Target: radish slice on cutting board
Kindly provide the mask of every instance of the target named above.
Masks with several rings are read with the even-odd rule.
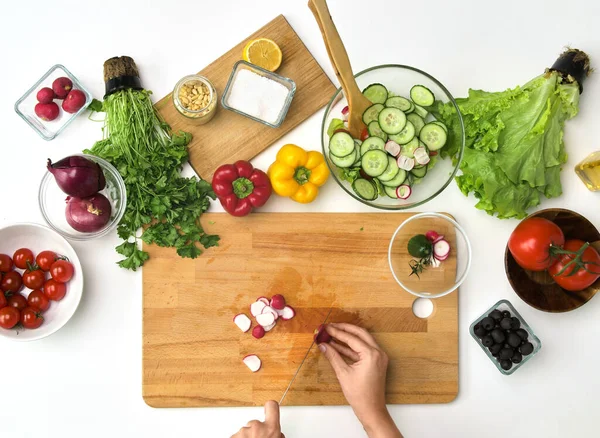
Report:
[[[266,327],[274,323],[275,321],[275,316],[270,312],[265,312],[267,313],[262,313],[256,316],[256,320],[258,324],[264,327]]]
[[[252,331],[252,336],[258,339],[262,338],[265,334],[266,330],[262,326],[258,325],[254,327]]]
[[[233,318],[233,322],[239,327],[242,332],[247,332],[250,328],[252,324],[251,320],[244,314],[238,314]]]
[[[280,315],[279,314],[276,310],[269,306],[265,306],[261,313],[272,313],[276,320],[278,319]]]
[[[288,320],[292,319],[295,315],[295,311],[291,306],[287,306],[281,311],[281,315],[280,315],[283,320]]]
[[[263,327],[265,332],[268,332],[274,328],[277,324],[277,323],[275,320],[273,323],[265,327]]]
[[[263,312],[263,311],[266,306],[264,302],[262,301],[256,301],[250,305],[250,313],[255,317]]]
[[[243,360],[244,364],[253,372],[256,372],[261,369],[262,363],[259,357],[253,354],[244,357]]]
[[[259,301],[263,302],[266,306],[270,305],[270,300],[266,297],[262,296],[257,299],[257,301]]]
[[[445,260],[448,258],[450,251],[450,246],[449,244],[446,240],[442,239],[434,243],[433,248],[433,253],[435,257],[436,258],[441,261]]]

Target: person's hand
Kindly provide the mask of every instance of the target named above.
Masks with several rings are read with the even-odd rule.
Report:
[[[255,420],[250,421],[235,434],[230,438],[285,438],[285,435],[281,433],[279,406],[277,402],[271,400],[266,402],[265,407],[265,421],[262,422]]]
[[[385,386],[388,358],[385,352],[381,349],[372,336],[364,329],[351,324],[339,323],[331,323],[326,326],[326,330],[334,339],[329,343],[320,343],[319,348],[331,364],[340,383],[344,395],[367,432],[369,436],[396,437],[401,436],[387,410],[385,399]]]

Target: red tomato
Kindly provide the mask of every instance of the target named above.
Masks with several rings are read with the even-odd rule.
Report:
[[[17,293],[8,297],[7,302],[9,307],[13,307],[20,311],[27,307],[28,303],[27,304],[27,299],[21,294]]]
[[[20,312],[16,309],[12,307],[5,307],[0,310],[0,327],[6,329],[10,329],[14,327],[19,321],[20,317]]]
[[[56,261],[52,264],[50,272],[53,279],[61,283],[66,283],[72,278],[74,273],[74,269],[73,265],[69,262],[61,259]]]
[[[581,262],[585,267],[578,267],[575,263],[570,266],[562,273],[560,273],[570,261],[574,260],[575,256],[571,254],[563,254],[559,256],[556,262],[547,270],[560,287],[569,291],[580,291],[592,285],[600,276],[600,255],[595,248],[588,246],[584,251],[581,257]],[[576,239],[570,239],[565,242],[564,249],[570,251],[579,251],[586,242]]]
[[[49,279],[44,285],[44,294],[49,300],[58,301],[65,297],[66,291],[66,285],[63,283],[59,283],[53,279]]]
[[[564,235],[561,229],[554,223],[546,219],[538,217],[533,217],[524,220],[515,228],[510,237],[508,243],[508,247],[515,260],[522,268],[533,271],[541,271],[547,269],[556,259],[550,256],[550,249],[552,246],[561,247],[565,241]]]
[[[0,309],[7,306],[7,299],[5,295],[1,290],[0,292]]]
[[[57,259],[57,255],[55,252],[46,250],[39,253],[36,258],[36,263],[40,268],[41,270],[46,272],[50,270],[51,266]]]
[[[9,255],[4,254],[0,254],[0,272],[8,272],[12,270],[13,268],[13,262]]]
[[[27,262],[33,265],[35,260],[32,251],[26,248],[21,248],[16,251],[13,256],[13,261],[15,266],[21,269],[28,269]]]
[[[35,329],[41,326],[44,320],[44,319],[39,310],[35,308],[31,307],[26,307],[21,313],[20,317],[20,321],[23,326],[28,329]]]
[[[27,302],[29,306],[36,308],[43,312],[47,310],[50,306],[50,302],[48,298],[44,294],[40,289],[31,292],[27,298]]]
[[[363,128],[362,132],[361,130],[360,140],[363,141],[367,139],[370,136],[368,131],[367,128]]]
[[[28,288],[33,290],[42,288],[45,281],[45,276],[44,272],[38,269],[32,270],[27,269],[24,273],[22,279],[24,285]]]
[[[16,271],[12,271],[4,274],[0,283],[0,289],[5,292],[19,292],[22,288],[22,278],[20,274]]]

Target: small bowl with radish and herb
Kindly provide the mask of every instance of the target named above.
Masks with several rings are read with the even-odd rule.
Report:
[[[459,131],[449,131],[445,124],[435,118],[435,108],[439,102],[456,104],[448,90],[438,81],[426,73],[411,67],[399,65],[383,65],[368,69],[356,75],[357,84],[372,103],[364,112],[362,118],[365,126],[359,138],[353,138],[347,129],[348,103],[339,88],[327,107],[322,127],[322,139],[324,154],[333,175],[342,188],[355,199],[373,207],[391,210],[402,210],[423,204],[441,193],[453,179],[459,167],[464,147],[464,130],[461,123]],[[460,138],[460,142],[448,142],[450,137]]]

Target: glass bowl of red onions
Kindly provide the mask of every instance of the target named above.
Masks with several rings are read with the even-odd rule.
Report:
[[[39,190],[39,203],[42,215],[49,226],[67,239],[82,241],[102,237],[115,229],[124,214],[126,206],[126,188],[123,180],[116,168],[106,161],[93,155],[75,154],[53,163],[48,159],[48,170],[42,179]]]

